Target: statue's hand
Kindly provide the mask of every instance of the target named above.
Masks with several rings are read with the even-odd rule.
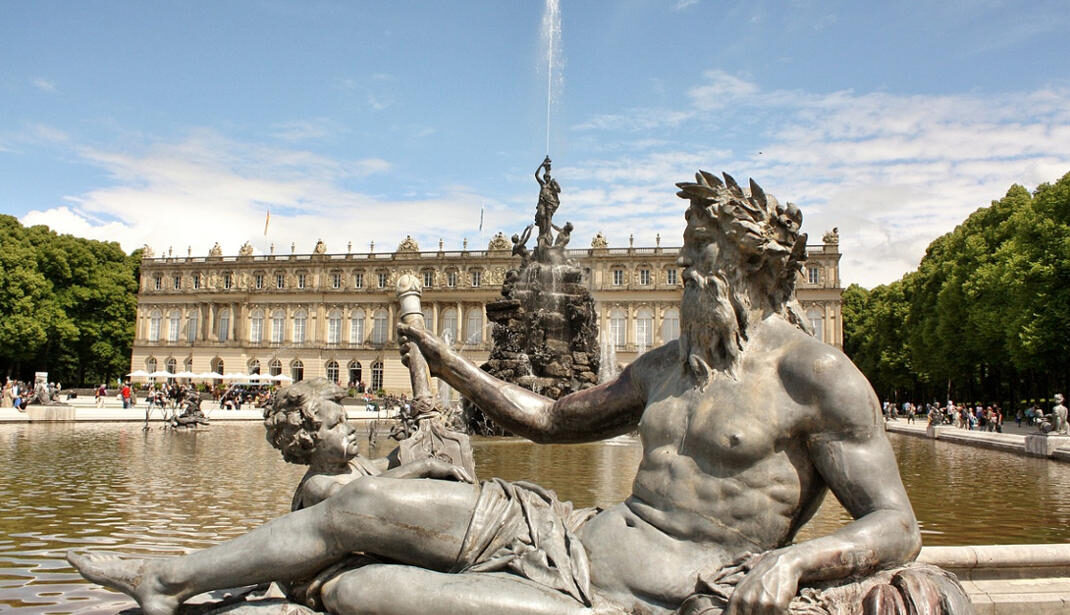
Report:
[[[442,460],[437,458],[429,458],[422,461],[427,464],[425,477],[430,478],[444,480],[452,480],[460,482],[474,483],[475,481],[464,468]]]
[[[415,350],[419,351],[427,362],[432,373],[437,375],[441,372],[440,368],[449,352],[447,345],[425,329],[413,327],[399,322],[397,330],[402,362],[408,367],[410,354]]]
[[[789,548],[771,551],[763,555],[759,561],[735,588],[724,615],[781,615],[787,613],[790,602],[797,592],[801,572],[789,552]]]

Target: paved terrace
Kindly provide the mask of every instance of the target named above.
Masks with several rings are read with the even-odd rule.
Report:
[[[1018,427],[1013,423],[1003,425],[1004,433],[962,429],[951,425],[928,426],[924,420],[908,424],[905,419],[894,420],[885,423],[888,432],[922,437],[971,446],[996,450],[1031,456],[1047,457],[1054,460],[1070,462],[1070,437],[1062,436],[1044,436],[1032,427]]]

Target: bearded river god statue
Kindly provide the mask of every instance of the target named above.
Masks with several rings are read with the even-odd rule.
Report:
[[[133,595],[148,614],[169,614],[191,596],[213,589],[319,576],[318,602],[333,614],[716,614],[842,614],[973,613],[955,578],[933,567],[910,564],[921,548],[920,534],[884,431],[878,402],[866,379],[841,352],[811,337],[794,297],[794,283],[806,251],[799,210],[781,205],[752,182],[746,192],[733,180],[699,172],[694,183],[677,184],[689,204],[680,259],[684,283],[680,338],[642,355],[613,380],[553,401],[494,379],[422,329],[399,325],[403,357],[423,356],[433,375],[443,378],[510,431],[538,442],[589,442],[638,430],[644,450],[630,497],[607,510],[578,510],[537,485],[490,480],[478,485],[433,479],[405,480],[371,476],[351,482],[320,503],[279,518],[236,539],[185,556],[159,559],[72,553],[67,557],[88,579]],[[829,535],[794,544],[796,533],[813,515],[830,489],[855,520]],[[355,553],[364,554],[363,564],[339,568],[336,564]]]

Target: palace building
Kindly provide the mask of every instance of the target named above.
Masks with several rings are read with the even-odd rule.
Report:
[[[402,273],[416,274],[423,284],[422,303],[426,325],[478,365],[487,360],[492,340],[484,306],[499,297],[506,271],[518,265],[509,241],[499,232],[484,250],[448,250],[424,251],[409,237],[392,252],[347,253],[329,253],[321,241],[310,254],[278,254],[256,255],[247,243],[236,256],[223,256],[217,243],[206,257],[156,257],[147,249],[142,262],[131,370],[286,375],[296,380],[323,376],[342,384],[364,382],[372,391],[410,392],[408,370],[400,361],[395,332],[397,313],[395,282]],[[618,364],[627,364],[641,352],[676,338],[679,333],[679,303],[683,288],[676,259],[680,248],[660,246],[611,248],[599,233],[588,248],[566,251],[582,270],[596,304],[603,345]],[[808,259],[797,283],[797,296],[819,339],[842,348],[841,296],[838,237],[835,231],[825,234],[822,244],[808,246]]]

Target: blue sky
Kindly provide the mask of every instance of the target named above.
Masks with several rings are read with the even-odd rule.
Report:
[[[0,211],[64,232],[184,254],[204,255],[217,240],[228,254],[250,240],[257,251],[309,251],[320,237],[331,251],[392,249],[409,233],[426,249],[484,245],[497,230],[510,235],[530,222],[538,192],[532,173],[547,151],[547,64],[542,1],[474,1],[463,2],[6,2],[0,15]],[[833,226],[841,231],[843,281],[871,286],[895,279],[916,265],[928,243],[1017,182],[1031,188],[1070,172],[1070,10],[1065,2],[740,2],[619,0],[610,2],[560,0],[560,51],[549,123],[549,152],[564,193],[557,219],[575,223],[572,247],[584,247],[599,230],[617,246],[680,242],[683,207],[672,186],[700,169],[753,178],[781,201],[796,202],[805,214],[804,228],[815,240]]]

